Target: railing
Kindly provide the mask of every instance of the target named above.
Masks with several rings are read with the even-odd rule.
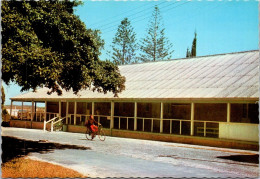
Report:
[[[51,123],[51,132],[53,132],[55,125],[65,119],[65,117],[61,118],[60,119],[57,115],[57,117],[55,117],[47,121],[44,121],[44,126],[43,130],[46,131],[46,127],[47,123]],[[57,119],[59,120],[56,120]]]
[[[214,135],[218,136],[219,132],[219,123],[220,123],[222,122],[214,121],[202,121],[194,120],[194,124],[199,124],[199,123],[203,125],[199,126],[194,125],[194,130],[195,128],[197,129],[193,131],[195,131],[197,135],[203,134],[204,137],[206,137],[208,133],[210,135]],[[207,124],[210,125],[212,126],[207,126]]]
[[[68,117],[68,124],[73,125],[84,125],[86,119],[88,119],[91,115],[80,114],[76,114],[76,121],[75,122],[74,117],[75,115],[73,114],[68,114],[67,119]],[[94,119],[98,122],[101,123],[104,128],[110,128],[110,122],[111,116],[103,115],[93,115]]]
[[[46,131],[46,127],[47,123],[50,123],[51,121],[51,133],[53,130],[53,121],[56,121],[54,120],[58,118],[59,117],[55,117],[47,121],[44,121],[44,129],[42,130]]]
[[[67,117],[64,117],[54,122],[52,120],[52,124],[51,128],[52,130],[50,131],[54,131],[53,130],[55,126],[55,124],[59,123]],[[62,129],[62,126],[61,127]]]
[[[193,135],[205,136],[218,137],[219,129],[219,123],[222,121],[202,121],[194,120],[194,125],[193,129],[191,129],[191,120],[183,119],[167,119],[153,118],[141,117],[137,117],[137,130],[139,131],[156,132],[161,132],[161,122],[163,123],[163,132],[166,133],[172,134],[187,135],[191,135],[191,130],[194,130],[193,131]],[[114,116],[114,125],[116,129],[124,129],[129,130],[129,125],[130,125],[129,121],[132,120],[134,121],[135,117],[119,116]],[[121,124],[122,120],[126,120],[125,121],[123,128]],[[164,124],[164,123],[168,121],[168,125],[164,125]],[[202,124],[198,126],[197,125],[198,123]],[[134,128],[133,126],[132,129]]]
[[[68,121],[66,121],[66,124],[77,124],[77,120],[75,123],[74,118],[74,114],[68,114],[67,119],[68,117]],[[82,123],[83,121],[84,120],[89,117],[90,117],[90,115],[80,114],[76,114],[76,121],[78,117],[79,118],[79,122]]]
[[[118,120],[118,129],[121,129],[123,127],[121,125],[122,121],[120,120],[126,120],[126,125],[125,129],[127,130],[131,129],[128,127],[130,126],[129,123],[131,119],[134,120],[134,117],[130,117],[120,116],[114,116],[114,122],[117,118]]]
[[[58,117],[59,115],[59,113],[46,112],[48,113],[46,113],[46,117],[47,119],[45,120],[49,120],[55,117]]]
[[[174,133],[173,128],[172,130],[173,125],[173,121],[179,122],[179,133],[178,134],[182,135],[183,133],[183,123],[186,122],[192,122],[190,120],[184,119],[161,119],[164,121],[169,121],[170,123],[169,127],[170,125],[170,131],[169,132],[170,134]]]
[[[111,116],[109,115],[93,115],[95,120],[99,123],[101,123],[104,129],[105,128],[110,128],[110,126]]]
[[[194,120],[193,122],[194,124],[192,129],[191,129],[191,120],[183,119],[166,119],[154,118],[140,117],[136,117],[137,127],[137,131],[157,132],[161,132],[161,124],[163,124],[163,133],[174,134],[184,135],[194,135],[203,136],[218,137],[219,129],[219,124],[222,121],[204,121]],[[114,128],[119,129],[134,130],[134,121],[135,117],[119,116],[114,116]],[[74,114],[68,114],[66,124],[75,125],[73,124],[80,125],[84,125],[85,121],[91,115],[80,114],[76,114],[76,122],[74,119]],[[96,121],[102,124],[106,128],[110,128],[110,122],[111,116],[105,115],[93,115]],[[48,118],[52,117],[56,117],[59,115],[56,113],[48,113]],[[194,132],[191,134],[191,130]],[[66,118],[65,116],[62,120]],[[56,121],[53,123],[56,124]]]
[[[41,122],[45,120],[45,112],[35,112],[35,118],[34,118],[37,123],[37,121]]]
[[[137,124],[138,124],[138,120],[141,120],[142,122],[142,129],[140,130],[144,131],[148,131],[150,130],[144,130],[147,128],[149,129],[149,127],[151,132],[154,132],[154,121],[159,121],[159,126],[160,124],[160,118],[149,118],[141,117],[137,117]],[[149,124],[145,125],[145,120],[151,121],[151,124]],[[160,125],[159,127],[159,131],[156,132],[160,132]],[[139,129],[141,128],[138,128],[138,125],[137,127],[137,129]]]
[[[27,112],[19,112],[17,116],[17,119],[24,120],[32,120],[32,115],[33,117],[33,121],[39,122],[43,122],[45,119],[46,118],[48,118],[45,120],[50,120],[50,119],[55,117],[59,115],[58,113],[54,113],[48,112],[47,111],[46,116],[45,118],[45,112],[35,112],[31,113],[31,111]]]

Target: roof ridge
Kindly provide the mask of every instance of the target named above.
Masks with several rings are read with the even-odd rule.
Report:
[[[119,67],[123,66],[134,65],[138,65],[150,63],[163,62],[173,61],[178,60],[185,60],[199,58],[206,57],[210,57],[223,55],[234,54],[246,53],[251,52],[256,52],[256,51],[260,52],[259,50],[247,50],[247,51],[231,52],[227,53],[215,54],[209,55],[199,56],[188,58],[180,58],[165,60],[155,61],[151,61],[139,63],[127,64],[122,65],[118,65]]]

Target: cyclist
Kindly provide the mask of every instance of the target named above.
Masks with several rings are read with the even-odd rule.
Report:
[[[99,123],[95,121],[95,120],[92,114],[89,119],[86,121],[85,126],[91,131],[91,135],[93,139],[95,134],[97,132],[98,130],[97,124],[98,126],[99,124]]]

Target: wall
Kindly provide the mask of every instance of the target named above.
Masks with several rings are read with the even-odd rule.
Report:
[[[235,149],[252,150],[258,151],[259,149],[259,144],[256,142],[247,142],[231,140],[219,139],[201,137],[189,136],[174,135],[164,134],[158,134],[143,132],[126,131],[113,129],[112,132],[112,136],[117,137],[131,138],[138,139],[152,140],[170,142],[183,143],[188,144],[199,145],[216,147],[231,148]]]
[[[257,142],[259,141],[259,137],[258,132],[259,134],[258,125],[256,124],[251,124],[233,123],[220,123],[219,126],[219,138],[227,139],[231,139],[249,141],[253,141]]]
[[[10,123],[10,127],[26,128],[41,129],[43,130],[44,123],[42,122],[37,122],[25,121],[15,120],[11,120]],[[46,129],[49,130],[50,130],[51,126],[49,123],[46,125]]]
[[[85,133],[86,131],[86,127],[84,126],[78,126],[72,125],[68,125],[68,132],[79,133]],[[103,131],[104,131],[106,136],[110,136],[111,134],[110,129],[104,129],[103,127]]]

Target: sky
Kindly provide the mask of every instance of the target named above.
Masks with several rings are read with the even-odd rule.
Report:
[[[87,28],[94,29],[98,29],[102,32],[101,37],[105,42],[105,47],[100,58],[102,60],[110,59],[106,52],[111,50],[111,45],[119,24],[125,18],[129,19],[136,34],[137,42],[146,35],[148,24],[156,4],[161,12],[163,26],[165,29],[165,35],[173,45],[173,50],[172,59],[185,58],[187,48],[191,49],[192,42],[194,37],[195,30],[197,34],[197,56],[201,56],[235,52],[253,50],[257,50],[259,46],[258,13],[258,1],[254,0],[243,1],[239,0],[235,1],[230,1],[226,0],[220,1],[167,1],[163,0],[153,1],[106,1],[82,1],[85,3],[75,8],[75,13],[85,24]],[[9,98],[19,95],[21,87],[12,83],[8,86],[4,84],[6,95],[6,105],[10,104]]]

